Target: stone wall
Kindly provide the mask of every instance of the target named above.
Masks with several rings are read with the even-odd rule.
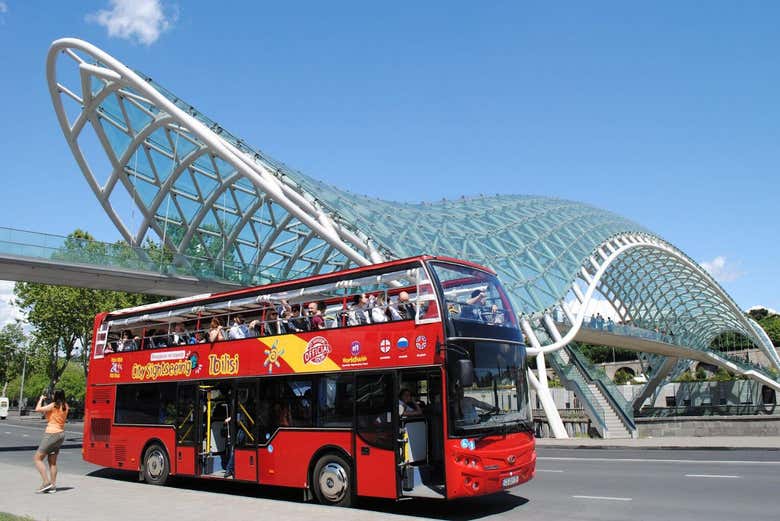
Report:
[[[690,436],[698,437],[717,436],[780,436],[780,416],[761,416],[733,416],[707,417],[697,416],[657,418],[635,418],[640,438],[651,437]]]

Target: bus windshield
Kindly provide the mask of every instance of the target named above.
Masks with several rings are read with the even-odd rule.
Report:
[[[430,265],[438,280],[443,300],[443,306],[457,336],[472,336],[492,338],[501,338],[514,337],[513,333],[496,331],[502,329],[519,329],[509,299],[496,276],[487,272],[471,267],[443,262],[432,262]],[[485,334],[474,334],[476,329],[488,332]],[[492,326],[485,331],[479,326]]]
[[[512,432],[531,429],[527,394],[525,346],[509,300],[496,276],[476,268],[444,262],[431,262],[431,268],[438,280],[448,324],[447,359],[451,368],[461,359],[471,360],[474,371],[472,386],[462,389],[454,378],[449,379],[450,413],[452,432],[456,437],[495,432]]]
[[[449,346],[448,353],[451,362],[463,358],[472,360],[474,372],[472,386],[462,389],[453,378],[449,379],[450,413],[454,436],[467,436],[483,432],[514,432],[532,429],[527,391],[525,347],[521,344],[488,340],[462,340]]]

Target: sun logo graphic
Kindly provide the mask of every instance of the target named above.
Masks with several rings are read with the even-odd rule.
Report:
[[[266,355],[266,359],[263,364],[264,367],[268,367],[269,373],[273,373],[273,369],[274,365],[278,368],[280,367],[279,359],[284,353],[284,348],[278,349],[278,340],[275,340],[273,344],[270,349],[263,350],[265,355]]]

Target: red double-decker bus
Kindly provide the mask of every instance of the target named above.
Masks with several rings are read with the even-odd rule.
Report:
[[[350,505],[357,496],[451,498],[489,494],[522,484],[534,476],[536,455],[527,392],[525,347],[508,297],[492,270],[451,258],[422,256],[286,282],[222,293],[202,295],[98,315],[95,320],[93,349],[86,394],[83,459],[102,466],[138,471],[148,483],[163,484],[172,475],[238,480],[303,489],[323,504]]]

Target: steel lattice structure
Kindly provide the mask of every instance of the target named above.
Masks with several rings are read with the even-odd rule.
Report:
[[[202,258],[206,264],[230,264],[243,284],[259,284],[283,278],[325,272],[424,252],[470,259],[496,269],[513,297],[517,308],[526,315],[527,335],[543,327],[545,314],[555,307],[566,310],[574,298],[586,305],[598,291],[608,299],[623,319],[650,328],[663,328],[690,347],[705,350],[720,332],[735,331],[750,339],[780,368],[780,359],[762,329],[748,319],[715,280],[683,252],[637,224],[612,213],[580,203],[544,197],[496,195],[430,203],[391,202],[360,196],[318,181],[254,149],[166,89],[88,43],[73,38],[54,41],[48,56],[47,71],[52,100],[65,137],[93,192],[126,241],[139,247],[148,237],[175,252],[184,268],[197,276],[202,267],[193,265],[192,258]],[[108,160],[98,169],[85,156],[90,150],[100,150]],[[559,342],[533,345],[532,353],[562,347],[576,327]],[[137,219],[128,219],[117,200],[134,209]],[[571,316],[574,325],[583,317]]]

